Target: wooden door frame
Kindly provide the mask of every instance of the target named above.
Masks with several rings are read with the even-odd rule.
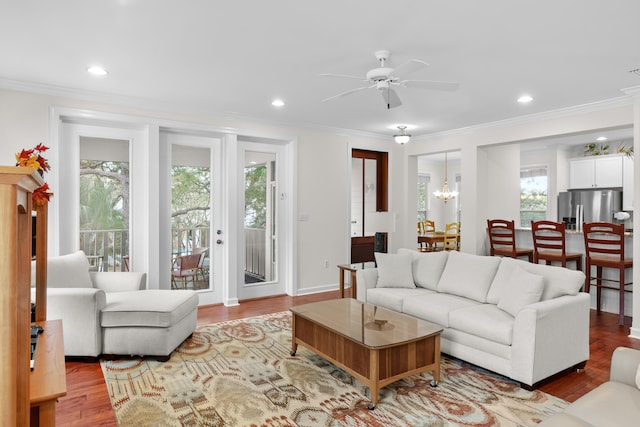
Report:
[[[381,152],[369,150],[353,149],[351,158],[374,160],[376,161],[376,211],[388,211],[388,152]],[[374,255],[374,236],[361,236],[359,237],[351,237],[351,263],[369,262],[375,260]],[[362,211],[363,225],[364,229],[365,213]],[[363,195],[364,193],[364,178],[363,181]],[[362,208],[364,211],[364,203]]]

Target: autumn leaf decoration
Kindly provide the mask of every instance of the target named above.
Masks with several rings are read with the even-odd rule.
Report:
[[[50,149],[41,143],[32,149],[27,150],[23,149],[21,152],[16,154],[16,166],[26,167],[30,167],[38,171],[41,176],[44,176],[44,172],[48,172],[50,170],[50,166],[46,158],[42,157],[42,153]],[[33,203],[35,207],[47,205],[53,195],[49,190],[49,185],[46,183],[35,190],[32,194]]]

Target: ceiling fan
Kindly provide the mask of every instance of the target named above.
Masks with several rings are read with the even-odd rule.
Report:
[[[405,62],[394,68],[387,67],[386,62],[391,55],[390,51],[386,50],[375,51],[375,55],[379,62],[380,66],[371,70],[366,73],[365,78],[350,75],[329,73],[321,74],[321,76],[356,79],[367,83],[367,85],[360,87],[326,98],[322,102],[345,96],[367,89],[377,89],[381,94],[388,110],[403,105],[394,88],[395,87],[415,88],[435,90],[454,91],[458,89],[459,85],[457,82],[452,82],[425,80],[410,80],[404,79],[404,76],[423,69],[429,65],[425,62],[420,60],[414,59]]]

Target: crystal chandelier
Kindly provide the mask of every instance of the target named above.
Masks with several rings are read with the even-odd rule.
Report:
[[[447,172],[447,154],[445,151],[445,171],[444,175],[445,177],[443,186],[442,191],[437,190],[433,193],[436,198],[442,200],[446,203],[448,200],[453,199],[458,195],[458,191],[450,191],[449,189],[447,177],[448,173]]]

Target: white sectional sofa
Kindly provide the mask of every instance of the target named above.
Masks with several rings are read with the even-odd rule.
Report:
[[[89,272],[90,264],[82,250],[71,254],[48,258],[47,266],[47,319],[62,319],[65,356],[96,357],[100,355],[135,355],[165,358],[196,329],[197,320],[198,294],[189,290],[146,290],[146,274],[138,272]],[[32,290],[32,301],[36,294]]]
[[[533,388],[541,381],[568,368],[584,366],[589,357],[589,295],[580,291],[586,276],[581,272],[559,267],[534,264],[515,259],[473,255],[457,252],[439,252],[423,253],[408,249],[400,249],[397,254],[376,254],[377,268],[366,268],[357,272],[357,299],[363,301],[417,317],[442,326],[441,347],[442,352],[503,375],[519,382],[526,388]]]

